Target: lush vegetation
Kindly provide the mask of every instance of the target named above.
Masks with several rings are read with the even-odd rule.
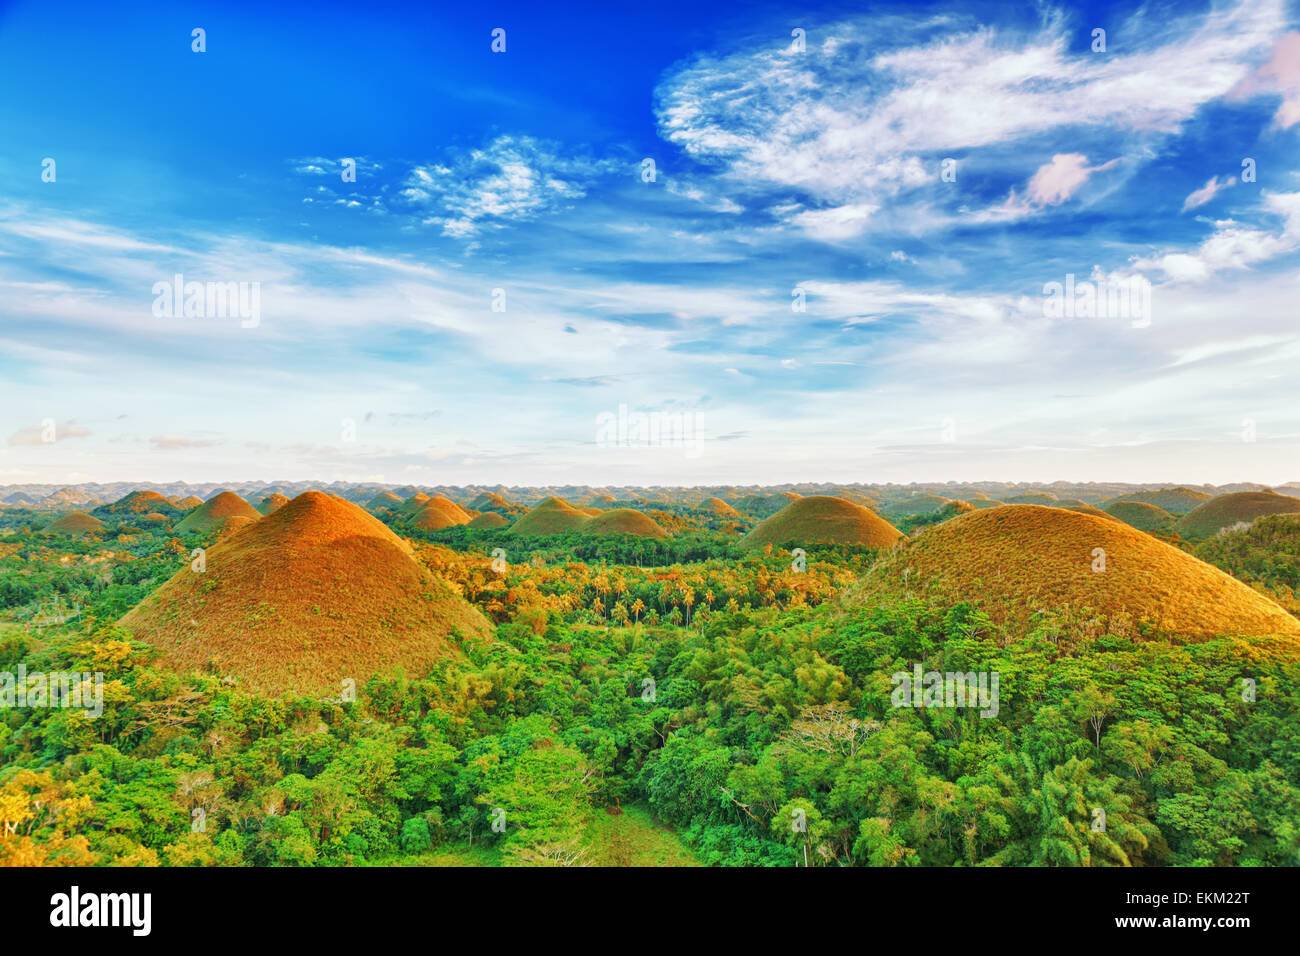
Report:
[[[419,536],[418,557],[497,621],[496,640],[428,673],[373,678],[352,700],[254,696],[217,674],[172,674],[113,622],[186,562],[197,539],[131,529],[81,541],[42,535],[25,525],[0,538],[0,671],[96,670],[105,674],[105,712],[97,720],[60,708],[0,709],[0,818],[14,826],[0,841],[0,863],[160,865],[496,864],[805,865],[1300,865],[1300,668],[1284,646],[1223,638],[1183,645],[1042,616],[1014,639],[971,604],[886,596],[854,607],[839,598],[876,557],[862,548],[810,548],[803,571],[783,551],[738,554],[730,537],[699,530],[684,539],[513,538],[499,532],[456,528]],[[893,707],[891,675],[918,664],[926,670],[999,673],[1000,701],[996,718],[958,707]],[[1259,537],[1205,556],[1276,587],[1294,587],[1294,535],[1278,544],[1261,521]],[[491,564],[497,547],[506,550],[506,567]]]

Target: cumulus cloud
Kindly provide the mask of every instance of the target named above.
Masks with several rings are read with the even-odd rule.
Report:
[[[1224,270],[1241,270],[1300,249],[1300,192],[1290,193],[1264,192],[1263,197],[1265,211],[1282,219],[1281,228],[1275,231],[1247,226],[1232,220],[1216,221],[1214,232],[1192,252],[1172,252],[1138,259],[1134,264],[1137,269],[1161,269],[1169,280],[1180,282],[1201,282]]]

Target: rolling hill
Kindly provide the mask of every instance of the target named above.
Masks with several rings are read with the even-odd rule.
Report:
[[[582,534],[602,536],[609,535],[631,535],[640,537],[665,538],[669,536],[666,530],[650,517],[638,511],[631,509],[617,508],[599,512],[579,528]]]
[[[485,510],[470,520],[466,527],[477,529],[494,529],[508,526],[510,522],[506,517],[497,511]]]
[[[91,515],[80,511],[73,511],[59,517],[44,527],[43,531],[47,533],[59,534],[72,537],[80,537],[88,534],[101,533],[105,528],[104,523]]]
[[[1160,507],[1146,502],[1128,499],[1117,499],[1108,503],[1103,510],[1108,514],[1141,531],[1169,531],[1177,519],[1174,515]]]
[[[851,603],[868,602],[877,595],[930,594],[942,600],[967,600],[984,607],[996,624],[1018,634],[1028,629],[1037,611],[1069,608],[1109,617],[1124,615],[1189,639],[1204,639],[1220,633],[1251,636],[1283,635],[1300,650],[1300,621],[1266,598],[1217,569],[1118,520],[1090,516],[1063,509],[1026,505],[971,512],[922,531],[915,539],[880,559],[849,598]],[[1099,551],[1104,550],[1104,571],[1095,571]]]
[[[120,621],[136,638],[158,647],[164,663],[173,668],[237,675],[247,687],[265,693],[339,693],[344,677],[363,685],[370,676],[399,666],[414,675],[457,653],[459,639],[490,637],[491,627],[477,610],[414,559],[409,545],[356,505],[321,492],[304,492],[282,508],[208,549],[204,573],[195,573],[186,565]]]
[[[1128,501],[1150,504],[1162,509],[1176,516],[1180,516],[1186,514],[1198,506],[1210,500],[1213,496],[1201,491],[1186,488],[1181,487],[1152,490],[1143,490],[1121,495],[1104,504],[1102,510],[1109,510],[1104,506],[1114,502]]]
[[[155,512],[166,514],[174,514],[177,510],[170,500],[158,492],[146,490],[139,490],[130,493],[118,500],[95,508],[92,514],[98,517],[139,515]]]
[[[511,529],[512,533],[530,536],[555,534],[577,530],[592,519],[562,499],[554,496],[544,500],[526,514],[516,520]]]
[[[257,520],[262,515],[246,501],[235,493],[227,491],[219,494],[192,511],[175,528],[177,534],[204,533],[221,529],[228,519],[241,517]]]
[[[1181,536],[1190,541],[1197,541],[1242,524],[1247,524],[1264,515],[1300,512],[1300,499],[1276,494],[1270,491],[1249,491],[1220,495],[1199,505],[1179,519],[1174,528]]]
[[[882,517],[871,510],[836,497],[826,496],[810,496],[797,499],[779,512],[762,521],[739,541],[740,547],[752,549],[770,544],[774,546],[822,544],[840,544],[879,548],[889,548],[902,537],[902,533]]]
[[[275,493],[263,498],[255,508],[260,514],[265,515],[272,513],[282,507],[291,500],[283,494]]]
[[[463,509],[445,497],[431,497],[420,507],[411,520],[411,526],[425,530],[440,530],[450,527],[468,524],[471,518]]]

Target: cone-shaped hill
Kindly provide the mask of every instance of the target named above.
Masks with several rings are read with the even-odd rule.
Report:
[[[631,535],[640,537],[665,538],[669,536],[666,530],[653,519],[641,512],[632,509],[616,508],[599,512],[579,528],[582,534],[602,536],[613,535]]]
[[[274,493],[263,498],[255,508],[260,514],[265,515],[272,513],[285,505],[289,503],[290,499],[284,495],[279,493]]]
[[[210,499],[187,515],[175,528],[178,534],[203,533],[221,529],[227,520],[234,517],[242,517],[256,520],[261,517],[260,513],[241,497],[233,492],[225,491]]]
[[[557,534],[577,530],[591,519],[566,501],[557,497],[548,497],[530,511],[515,521],[511,529],[512,533],[531,536]]]
[[[395,508],[398,512],[409,515],[415,515],[426,504],[431,500],[430,496],[422,493],[415,493]]]
[[[364,506],[368,511],[377,511],[381,509],[396,509],[402,505],[403,499],[390,491],[382,491],[370,499]]]
[[[902,537],[901,532],[873,511],[839,498],[828,496],[810,496],[797,499],[780,511],[761,522],[738,542],[743,548],[759,548],[769,544],[775,546],[821,544],[840,544],[879,548],[889,548]]]
[[[924,530],[913,540],[880,559],[849,598],[850,603],[869,602],[883,594],[931,594],[941,600],[968,600],[983,607],[998,625],[1023,634],[1036,610],[1073,608],[1110,617],[1125,614],[1188,639],[1205,639],[1217,634],[1285,636],[1300,650],[1300,622],[1273,602],[1219,570],[1120,521],[1077,513],[1066,509],[1016,505],[972,512]],[[1099,561],[1099,548],[1104,551],[1104,570],[1093,570]]]
[[[1146,502],[1128,499],[1116,499],[1106,504],[1104,511],[1108,514],[1141,531],[1169,531],[1176,520],[1174,515],[1160,507]]]
[[[1174,515],[1184,515],[1203,503],[1210,500],[1212,496],[1204,492],[1182,487],[1134,492],[1117,497],[1113,502],[1132,501],[1154,505]],[[1111,511],[1103,505],[1103,510]]]
[[[411,526],[427,530],[437,530],[470,523],[471,518],[461,507],[445,497],[431,497],[422,505],[411,520]]]
[[[207,669],[239,676],[246,686],[265,693],[299,692],[338,694],[344,677],[363,685],[371,676],[400,666],[413,675],[458,652],[457,638],[490,637],[491,626],[481,614],[413,557],[410,546],[358,506],[321,492],[310,491],[297,496],[287,505],[207,550],[205,573],[194,573],[187,565],[121,620],[134,637],[158,647],[166,664],[180,670]]]
[[[1240,492],[1221,495],[1204,502],[1183,516],[1174,527],[1181,536],[1189,540],[1201,540],[1243,523],[1247,524],[1264,515],[1300,512],[1300,499],[1278,494],[1271,491]]]
[[[466,526],[475,529],[492,529],[505,527],[510,524],[509,520],[499,512],[485,510],[470,520]]]
[[[176,507],[183,511],[190,510],[203,504],[203,500],[195,495],[191,495],[178,499],[174,502]]]
[[[497,512],[503,514],[510,514],[520,510],[519,506],[513,504],[507,499],[498,493],[490,491],[486,491],[479,495],[470,503],[470,507],[481,512]]]
[[[166,497],[155,491],[142,490],[132,492],[117,501],[100,506],[92,511],[95,516],[140,515],[155,512],[172,515],[178,509]]]
[[[716,497],[706,498],[698,507],[699,510],[724,518],[736,519],[741,517],[740,512],[725,501]]]
[[[80,537],[87,534],[103,532],[105,526],[100,520],[84,512],[74,511],[63,515],[45,526],[43,531],[47,533],[60,534],[73,537]]]

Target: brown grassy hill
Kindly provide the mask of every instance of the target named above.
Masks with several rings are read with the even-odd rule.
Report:
[[[608,494],[600,494],[592,498],[590,504],[599,509],[603,509],[608,508],[616,503],[616,499],[612,496]]]
[[[166,524],[172,519],[168,516],[157,512],[151,512],[138,518],[139,523],[151,525],[161,525]]]
[[[264,497],[256,507],[256,509],[260,514],[265,515],[272,513],[282,507],[291,500],[283,494],[275,493],[274,494]]]
[[[939,511],[950,503],[952,499],[930,494],[922,493],[895,500],[882,505],[878,512],[883,516],[890,518],[901,518],[914,515],[932,514]]]
[[[1240,524],[1247,524],[1264,515],[1300,512],[1300,499],[1276,494],[1270,491],[1240,492],[1221,495],[1204,502],[1182,517],[1174,526],[1174,530],[1189,541],[1203,539]]]
[[[191,495],[178,499],[174,502],[177,509],[184,511],[190,510],[203,504],[203,500],[195,495]]]
[[[508,514],[519,510],[517,505],[512,504],[508,499],[495,492],[488,491],[479,495],[471,502],[470,507],[479,511],[493,511],[503,514]]]
[[[1117,499],[1108,503],[1103,510],[1108,514],[1141,531],[1169,531],[1176,519],[1174,515],[1160,507],[1143,501],[1121,499]]]
[[[589,506],[580,506],[576,509],[583,514],[592,517],[599,515],[603,512],[600,508]]]
[[[389,491],[383,491],[371,498],[364,506],[369,511],[376,511],[382,509],[394,509],[402,505],[403,501],[401,497]]]
[[[977,509],[987,509],[999,507],[1003,503],[986,497],[974,498],[966,499],[968,503]]]
[[[84,512],[74,511],[61,516],[43,528],[46,533],[60,534],[73,537],[80,537],[87,534],[103,532],[105,525],[100,520]]]
[[[721,499],[716,497],[711,497],[704,500],[698,507],[701,511],[708,512],[718,517],[727,518],[741,518],[741,513],[729,504]]]
[[[594,535],[632,535],[641,537],[662,538],[668,537],[667,531],[652,518],[638,511],[631,509],[616,508],[597,512],[595,517],[581,526],[580,533]]]
[[[1284,635],[1300,645],[1300,621],[1266,598],[1217,569],[1117,520],[1038,506],[1009,506],[969,513],[922,531],[915,539],[881,558],[850,597],[850,602],[867,602],[882,594],[931,594],[944,600],[968,600],[982,606],[998,624],[1017,634],[1028,628],[1034,611],[1045,609],[1085,611],[1115,619],[1122,616],[1155,624],[1164,630],[1194,640],[1219,634]],[[1097,547],[1105,551],[1105,571],[1093,571]]]
[[[504,527],[509,525],[509,520],[497,511],[483,511],[468,522],[467,527],[477,529],[491,529]]]
[[[880,548],[890,547],[902,537],[901,532],[875,512],[839,498],[828,496],[810,496],[796,500],[776,514],[761,522],[738,542],[744,548],[759,548],[769,544],[775,546],[821,544],[841,544]]]
[[[470,516],[460,507],[445,497],[440,496],[429,498],[414,515],[411,522],[412,526],[427,530],[441,530],[445,528],[467,524],[471,521]]]
[[[1132,501],[1151,504],[1177,516],[1186,514],[1201,504],[1210,500],[1212,496],[1204,492],[1181,487],[1139,491],[1119,496],[1112,501]],[[1102,509],[1107,511],[1106,506],[1112,502],[1105,502]]]
[[[93,514],[97,516],[116,515],[146,514],[150,512],[158,512],[166,514],[176,513],[176,507],[165,496],[153,491],[144,490],[132,492],[117,501],[95,508]]]
[[[413,558],[410,546],[364,510],[340,498],[313,491],[299,495],[282,508],[207,549],[205,573],[193,573],[187,565],[121,620],[134,636],[160,649],[164,663],[179,670],[205,669],[239,676],[245,685],[261,692],[339,693],[342,678],[353,678],[360,687],[372,674],[389,672],[398,665],[414,676],[458,652],[458,638],[488,638],[492,627],[473,607]]]
[[[415,493],[394,509],[402,514],[414,515],[426,504],[431,500],[430,496],[422,493]]]
[[[511,528],[512,533],[524,535],[548,535],[577,530],[585,524],[590,518],[561,498],[549,497],[518,519]]]
[[[192,511],[176,526],[176,532],[181,534],[196,533],[205,533],[220,528],[227,519],[238,516],[256,520],[261,517],[260,513],[241,497],[233,492],[226,491],[219,494]]]

